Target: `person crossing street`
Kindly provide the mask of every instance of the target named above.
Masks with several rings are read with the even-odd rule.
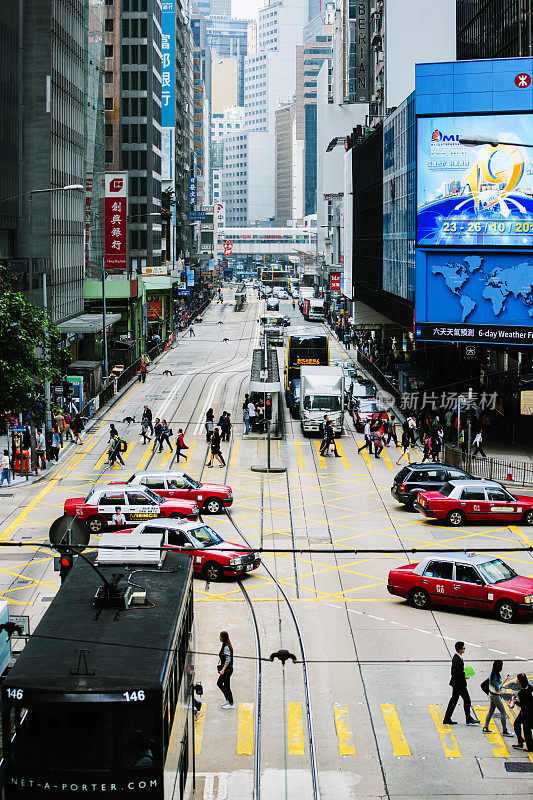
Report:
[[[452,659],[451,666],[451,674],[450,685],[452,688],[452,695],[448,704],[443,720],[443,724],[453,725],[458,723],[452,720],[452,716],[460,697],[463,701],[465,716],[467,725],[474,724],[479,724],[479,720],[471,714],[471,701],[467,686],[467,677],[465,673],[463,655],[465,651],[465,644],[462,640],[455,643],[455,653]]]

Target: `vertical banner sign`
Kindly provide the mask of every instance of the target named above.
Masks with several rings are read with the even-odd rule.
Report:
[[[193,177],[189,177],[189,203],[194,206],[197,202],[198,197],[197,178]]]
[[[341,287],[341,272],[331,272],[330,275],[330,291],[340,291]]]
[[[105,265],[108,270],[126,270],[127,266],[127,209],[128,185],[127,172],[110,172],[105,174]]]
[[[355,102],[370,102],[370,0],[356,0],[351,7],[355,6],[355,25],[351,25],[351,31],[354,37],[351,42],[351,44],[355,52],[355,73],[353,76],[353,87],[350,87],[355,96]]]
[[[162,112],[161,116],[162,136],[162,180],[174,181],[174,149],[176,98],[176,73],[175,69],[176,55],[175,51],[176,41],[176,17],[175,0],[162,0],[162,32],[161,36],[162,64],[161,70],[162,88],[161,92]]]
[[[343,295],[352,301],[352,279],[353,257],[353,177],[352,150],[345,152],[344,169],[344,237],[343,244],[344,260],[343,264],[344,268],[344,282]]]

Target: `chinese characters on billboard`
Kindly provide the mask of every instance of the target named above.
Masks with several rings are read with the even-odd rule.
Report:
[[[105,174],[105,267],[109,270],[126,270],[127,266],[127,194],[128,184],[126,171]]]
[[[330,275],[330,287],[331,291],[340,291],[341,287],[341,276],[340,272],[331,272]]]
[[[418,118],[417,205],[417,242],[419,247],[442,246],[494,246],[514,248],[533,246],[533,148],[521,147],[522,143],[532,144],[533,140],[533,114],[515,114],[457,116]],[[483,144],[473,146],[463,145],[458,139],[472,136],[502,143],[497,145]]]

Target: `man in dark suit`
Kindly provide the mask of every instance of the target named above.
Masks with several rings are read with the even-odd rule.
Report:
[[[463,654],[465,650],[465,644],[461,641],[455,642],[455,653],[452,659],[450,685],[452,688],[452,694],[443,721],[444,724],[452,725],[457,723],[451,719],[453,713],[460,697],[463,701],[466,720],[466,724],[478,724],[479,720],[471,714],[471,702],[467,687],[467,680],[464,669]]]

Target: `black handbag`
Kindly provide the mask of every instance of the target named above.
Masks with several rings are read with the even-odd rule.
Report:
[[[489,693],[489,680],[487,677],[480,685],[480,687],[484,693],[488,695]]]

